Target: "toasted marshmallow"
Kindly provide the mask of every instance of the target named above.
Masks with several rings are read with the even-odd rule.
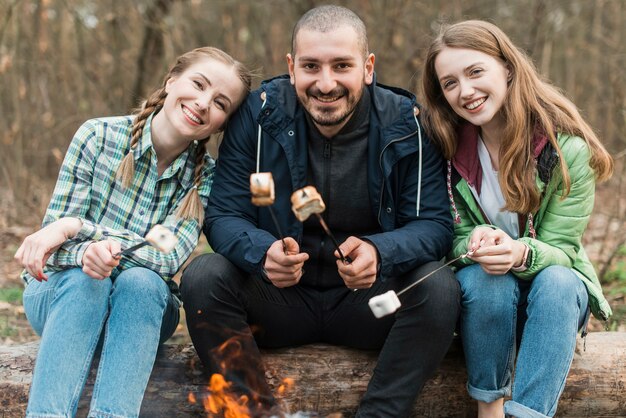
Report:
[[[251,201],[256,206],[269,206],[273,204],[275,200],[275,191],[273,178],[271,172],[262,172],[260,173],[253,173],[250,177],[250,189],[252,196]]]
[[[145,238],[147,242],[158,250],[164,253],[168,253],[172,251],[177,243],[177,239],[173,232],[167,228],[161,225],[155,225],[148,233]]]
[[[307,186],[297,190],[291,195],[292,210],[298,220],[302,222],[309,218],[310,215],[318,213],[323,213],[325,209],[325,205],[320,195],[314,186]]]
[[[397,295],[393,290],[390,290],[385,293],[374,297],[369,300],[368,304],[370,308],[374,314],[376,318],[381,318],[387,315],[394,313],[401,305],[400,301]]]

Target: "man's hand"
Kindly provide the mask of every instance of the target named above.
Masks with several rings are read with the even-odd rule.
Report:
[[[469,244],[468,251],[472,252],[470,259],[480,264],[484,271],[489,274],[496,275],[506,274],[513,266],[517,266],[521,264],[525,250],[525,244],[512,238],[502,230],[485,227],[477,227],[472,233]]]
[[[113,256],[121,250],[121,244],[118,242],[110,239],[92,243],[88,246],[83,256],[82,262],[83,266],[83,272],[93,278],[101,280],[110,276],[113,269],[119,265],[120,257]]]
[[[299,247],[296,241],[290,237],[286,237],[284,240],[286,248],[283,250],[283,242],[280,240],[275,241],[270,247],[267,252],[264,267],[267,278],[278,288],[283,288],[292,286],[297,284],[302,276],[304,263],[309,258],[308,254],[299,252]]]
[[[364,241],[352,236],[351,236],[339,246],[345,256],[350,258],[353,262],[344,264],[340,259],[337,260],[337,264],[339,273],[347,287],[351,289],[363,289],[370,288],[376,280],[378,261],[379,258],[377,249],[371,243]],[[339,253],[335,250],[335,256],[339,258]]]
[[[29,274],[39,281],[47,280],[48,276],[43,272],[43,268],[51,255],[66,241],[74,237],[80,230],[82,226],[82,222],[79,218],[68,217],[59,219],[36,232],[26,237],[14,256],[15,260],[24,267]]]

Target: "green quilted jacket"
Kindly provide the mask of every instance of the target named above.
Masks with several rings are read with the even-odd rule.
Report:
[[[529,246],[531,253],[531,263],[528,269],[522,272],[511,272],[521,279],[532,280],[538,272],[551,265],[562,265],[573,269],[587,287],[591,312],[598,319],[605,321],[612,315],[611,308],[603,295],[599,280],[581,242],[594,204],[595,182],[595,175],[589,164],[590,152],[584,140],[578,137],[561,134],[557,139],[571,178],[571,189],[567,197],[563,199],[563,185],[558,164],[558,155],[544,137],[543,143],[535,144],[535,154],[538,160],[536,182],[543,196],[540,208],[535,214],[520,218],[525,225],[523,233],[518,239]],[[459,160],[460,151],[471,152],[472,146],[475,151],[475,141],[466,141],[467,131],[454,158],[448,165],[448,185],[453,215],[455,219],[455,236],[452,250],[449,255],[450,260],[466,253],[471,233],[476,226],[490,225],[472,192],[472,170],[476,175],[480,168],[476,164],[477,156],[472,156],[464,161]],[[456,263],[458,267],[473,263],[470,259],[463,259]]]

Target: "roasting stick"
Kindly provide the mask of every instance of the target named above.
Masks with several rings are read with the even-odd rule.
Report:
[[[277,218],[271,206],[275,200],[275,190],[272,172],[257,172],[250,175],[250,189],[252,196],[252,203],[256,206],[263,207],[267,207],[283,245],[283,252],[287,254],[287,247]]]
[[[161,225],[155,225],[147,234],[144,241],[128,248],[115,254],[114,257],[118,257],[126,255],[146,245],[151,245],[161,252],[168,253],[172,251],[178,241],[175,235],[167,228]]]
[[[461,259],[471,256],[473,252],[467,252],[447,262],[438,268],[430,272],[398,292],[391,290],[371,298],[368,303],[374,315],[378,318],[394,313],[401,305],[400,301],[398,297],[399,296],[417,285],[440,270]]]
[[[298,220],[304,222],[311,214],[315,214],[325,232],[330,238],[334,246],[338,252],[343,263],[350,263],[351,261],[349,257],[344,257],[338,243],[321,215],[321,214],[325,209],[325,205],[320,195],[314,186],[307,186],[297,190],[291,195],[292,210]]]
[[[349,257],[344,257],[344,256],[341,250],[337,241],[322,217],[319,213],[315,213],[322,227],[326,233],[330,238],[338,252],[343,263],[350,263],[351,261]]]
[[[438,268],[434,270],[427,274],[408,286],[401,290],[402,291],[397,292],[397,296],[399,296],[417,285],[424,280],[440,270],[461,259],[465,258],[469,255],[472,255],[469,253],[465,253],[447,262]]]

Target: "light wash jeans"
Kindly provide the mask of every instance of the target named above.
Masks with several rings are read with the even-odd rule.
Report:
[[[155,359],[158,345],[171,336],[177,325],[179,316],[178,308],[166,284],[157,273],[144,268],[138,267],[125,270],[114,279],[95,280],[86,275],[79,267],[51,274],[47,282],[32,281],[25,289],[23,298],[26,315],[34,330],[42,336],[32,382],[26,417],[75,417],[80,396],[85,384],[102,333],[102,349],[88,417],[137,417]]]
[[[519,345],[511,400],[505,403],[505,414],[519,418],[541,418],[554,416],[572,362],[577,332],[588,318],[588,297],[585,285],[571,269],[560,266],[551,266],[543,270],[531,281],[520,280],[511,274],[496,276],[487,274],[478,264],[463,268],[456,274],[461,286],[462,297],[461,334],[468,373],[468,392],[472,398],[485,402],[492,402],[505,396],[510,396],[513,370],[517,349]]]

